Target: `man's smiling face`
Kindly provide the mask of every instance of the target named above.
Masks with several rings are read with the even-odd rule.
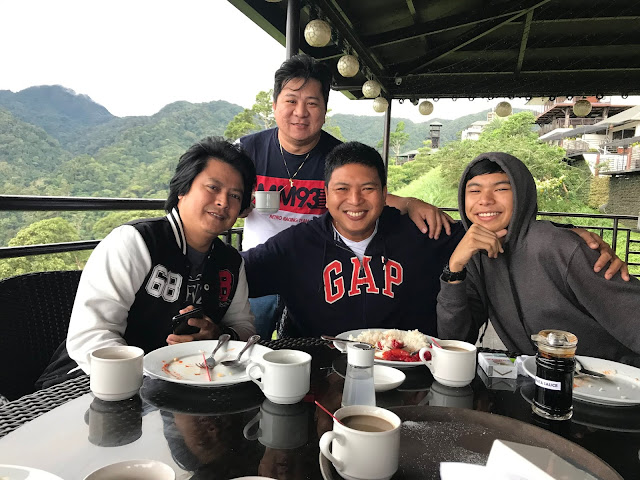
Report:
[[[292,153],[298,153],[295,148],[302,148],[315,142],[319,139],[322,127],[325,121],[326,109],[321,84],[318,80],[310,79],[306,80],[302,78],[294,78],[285,84],[273,105],[274,116],[279,129],[279,138],[284,148]]]
[[[387,189],[382,185],[376,168],[354,163],[336,168],[332,173],[326,188],[326,205],[333,219],[335,227],[342,236],[354,241],[360,241],[369,237],[374,232],[376,221],[380,216],[385,205]]]
[[[465,212],[469,220],[475,224],[481,225],[494,232],[507,228],[513,213],[513,193],[508,176],[501,172],[475,176],[468,181],[465,188]]]

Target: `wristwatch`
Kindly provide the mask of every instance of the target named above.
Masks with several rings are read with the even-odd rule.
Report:
[[[443,270],[441,277],[442,280],[447,282],[460,281],[464,280],[466,278],[467,270],[465,266],[461,271],[457,272],[452,272],[450,269],[448,264],[446,264]]]

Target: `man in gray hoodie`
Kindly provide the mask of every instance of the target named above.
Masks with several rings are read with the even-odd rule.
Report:
[[[441,337],[460,339],[475,343],[481,328],[490,319],[499,337],[509,350],[531,355],[536,351],[530,335],[549,328],[569,331],[578,336],[578,353],[640,366],[640,337],[637,313],[640,309],[640,281],[633,277],[627,282],[618,276],[610,280],[605,279],[604,272],[594,274],[593,266],[598,254],[587,246],[584,241],[567,229],[556,228],[550,222],[535,220],[538,209],[535,182],[527,167],[518,159],[505,153],[487,153],[479,156],[467,166],[459,186],[459,210],[466,233],[452,254],[442,276],[437,308],[438,333]]]

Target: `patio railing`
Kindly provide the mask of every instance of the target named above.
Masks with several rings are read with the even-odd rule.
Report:
[[[629,215],[615,215],[560,212],[540,212],[538,217],[576,225],[597,233],[610,243],[612,247],[629,266],[636,277],[640,277],[640,235],[633,239],[632,233],[638,231],[638,217]],[[73,197],[16,196],[0,195],[0,211],[100,211],[123,210],[163,210],[165,200],[151,199]],[[9,247],[0,247],[0,259],[94,249],[100,240],[81,241]],[[221,235],[224,242],[232,244],[242,250],[242,228],[234,228]],[[597,226],[584,224],[585,219],[594,219],[598,221]],[[441,208],[448,212],[457,212],[456,208]]]

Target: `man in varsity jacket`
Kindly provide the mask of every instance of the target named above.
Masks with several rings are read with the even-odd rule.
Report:
[[[66,344],[68,355],[74,362],[70,362],[62,348],[57,353],[58,357],[43,376],[50,378],[52,373],[65,374],[76,365],[89,374],[89,352],[102,347],[126,344],[139,346],[148,352],[166,345],[188,341],[218,338],[221,333],[230,333],[234,339],[247,339],[255,330],[247,296],[248,290],[243,260],[237,251],[219,240],[218,235],[232,227],[240,211],[248,207],[256,180],[254,164],[238,147],[222,140],[207,138],[193,146],[181,157],[171,182],[169,196],[165,204],[166,217],[137,220],[116,228],[96,247],[83,270],[72,312]],[[188,323],[201,329],[193,335],[174,335],[171,330],[171,318],[196,306],[203,307],[204,318],[191,318]],[[41,379],[40,384],[54,383]]]

